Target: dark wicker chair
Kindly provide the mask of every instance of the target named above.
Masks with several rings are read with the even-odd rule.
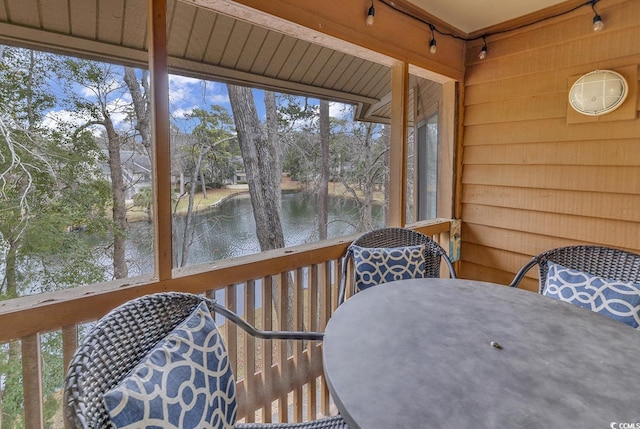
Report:
[[[517,287],[528,271],[537,264],[539,269],[539,293],[543,294],[548,272],[547,260],[566,267],[589,273],[596,276],[627,282],[640,282],[640,255],[617,249],[599,246],[587,245],[576,245],[551,249],[536,256],[519,270],[510,284],[511,287]]]
[[[419,232],[404,228],[389,227],[371,231],[364,234],[351,243],[346,252],[342,262],[342,274],[339,292],[339,304],[343,303],[346,296],[346,287],[349,274],[349,267],[353,262],[353,247],[356,246],[367,248],[393,248],[420,245],[424,245],[425,268],[424,273],[424,277],[428,277],[435,278],[440,277],[440,268],[441,260],[443,260],[447,266],[451,278],[456,278],[455,271],[451,262],[444,249],[429,237]],[[355,293],[355,290],[351,290],[351,294]],[[354,285],[353,280],[349,284]]]
[[[322,340],[324,334],[315,332],[273,331],[262,331],[256,329],[234,313],[213,301],[197,295],[170,292],[149,295],[129,301],[113,310],[105,316],[93,327],[80,344],[69,366],[65,383],[64,398],[65,413],[69,427],[76,428],[113,428],[103,401],[103,394],[118,384],[165,336],[190,315],[197,306],[204,301],[211,312],[221,314],[255,337],[269,339]],[[249,429],[268,428],[309,429],[316,428],[339,429],[349,429],[339,415],[304,423],[238,424],[234,427]]]

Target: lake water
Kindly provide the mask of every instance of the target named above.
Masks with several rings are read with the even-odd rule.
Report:
[[[249,194],[242,194],[224,201],[216,207],[194,215],[190,237],[192,243],[189,249],[187,266],[256,253],[260,251],[255,231],[255,224]],[[316,206],[316,196],[300,192],[288,192],[282,194],[282,223],[286,246],[315,242],[318,238],[318,222]],[[153,273],[152,225],[146,222],[137,222],[130,225],[128,248],[128,260],[132,261],[130,267],[130,276]],[[328,237],[332,238],[356,233],[360,215],[353,200],[339,197],[329,197]],[[374,206],[373,219],[381,228],[384,224],[384,214],[381,206]],[[173,223],[177,231],[182,231],[184,226],[184,217],[178,217]],[[174,248],[181,248],[182,234],[175,236]]]

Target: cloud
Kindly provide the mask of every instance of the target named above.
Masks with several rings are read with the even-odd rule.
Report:
[[[211,103],[214,104],[228,104],[230,103],[228,93],[227,95],[226,90],[224,94],[215,94],[211,96]]]
[[[169,86],[173,86],[173,87],[177,88],[194,85],[198,85],[199,86],[202,81],[201,79],[193,78],[184,76],[176,75],[171,75],[170,73],[169,78]]]
[[[45,127],[52,130],[67,126],[79,127],[84,125],[91,121],[91,118],[86,116],[84,117],[78,113],[62,109],[64,110],[53,110],[48,112],[43,119],[42,124]],[[93,125],[88,128],[92,133],[96,137],[100,136],[103,130],[103,127],[98,125]]]
[[[171,116],[175,119],[186,119],[193,111],[195,107],[192,107],[188,108],[178,108],[171,111]]]
[[[354,107],[351,105],[339,102],[329,102],[329,116],[338,119],[349,119],[353,117],[354,111]]]
[[[229,105],[229,99],[225,85],[217,82],[201,80],[199,79],[175,75],[169,75],[169,82],[170,102],[177,107],[174,109],[185,109],[184,103],[193,106],[195,102],[201,108],[208,108],[209,105]],[[193,110],[193,107],[188,108]]]

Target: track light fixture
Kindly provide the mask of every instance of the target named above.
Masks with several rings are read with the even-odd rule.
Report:
[[[591,6],[594,13],[593,22],[593,30],[594,32],[601,31],[604,27],[604,22],[603,22],[601,17],[597,12],[595,9],[595,4],[600,0],[592,0],[591,2]]]
[[[431,54],[435,54],[437,50],[435,36],[435,27],[431,24],[429,24],[429,25],[431,32],[431,39],[429,45],[429,49]]]
[[[483,45],[479,54],[479,58],[480,60],[484,60],[486,58],[488,49],[487,47],[486,40],[486,36],[483,36]]]
[[[375,9],[373,4],[373,0],[371,0],[371,5],[369,9],[368,10],[367,16],[365,22],[367,26],[372,26],[374,23],[375,17],[374,19],[375,13]]]

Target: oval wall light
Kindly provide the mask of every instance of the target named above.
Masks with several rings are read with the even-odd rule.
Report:
[[[582,114],[592,116],[602,115],[613,111],[622,105],[627,96],[628,90],[628,86],[624,77],[618,73],[610,70],[596,70],[580,77],[572,86],[569,92],[569,102],[573,109]]]

